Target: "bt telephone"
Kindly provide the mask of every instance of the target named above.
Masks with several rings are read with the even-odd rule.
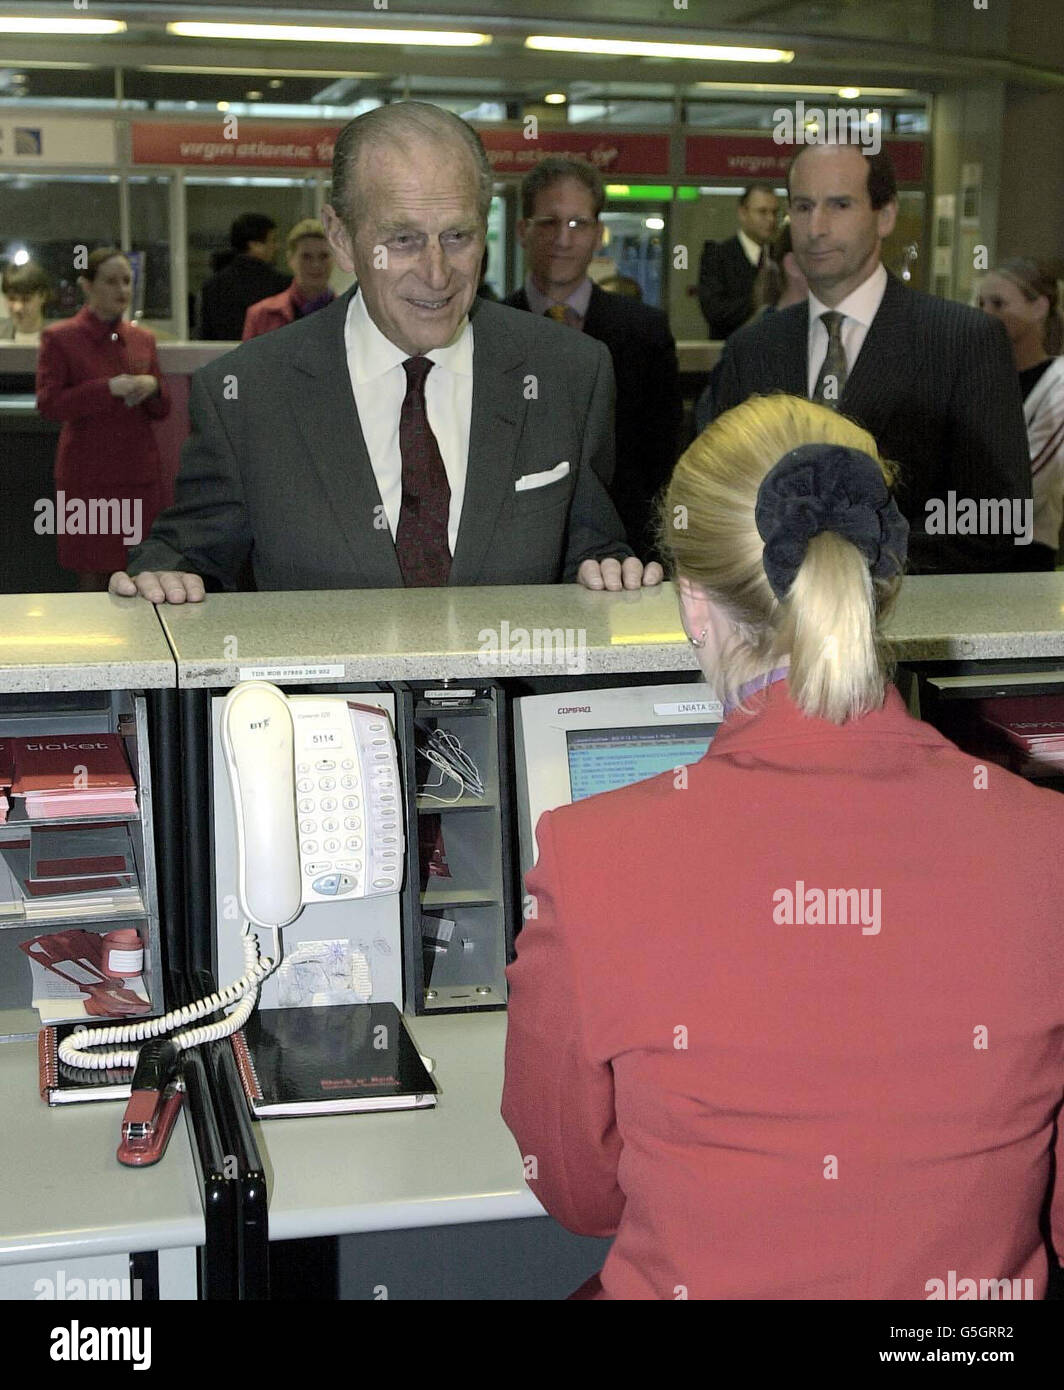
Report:
[[[236,810],[238,897],[250,923],[275,928],[292,922],[307,904],[398,893],[402,882],[404,853],[403,808],[394,735],[387,711],[340,696],[287,696],[264,680],[238,684],[227,696],[221,712],[221,738]]]
[[[127,1111],[121,1160],[130,1164],[157,1160],[177,1111],[169,1081],[180,1051],[229,1036],[243,1025],[255,1007],[261,982],[279,966],[282,955],[280,928],[295,920],[305,905],[399,893],[402,885],[404,854],[403,808],[394,735],[387,710],[342,697],[287,696],[266,681],[249,681],[232,688],[221,711],[221,737],[236,815],[239,902],[245,918],[241,935],[245,971],[242,977],[216,993],[158,1018],[121,1026],[72,1032],[59,1046],[59,1058],[68,1065],[95,1069],[135,1067],[134,1102]],[[373,985],[364,956],[352,963],[354,991],[369,999]],[[272,932],[273,952],[262,958],[253,925]],[[194,1027],[187,1025],[234,1005],[221,1021]],[[154,1145],[146,1159],[141,1151],[148,1138]],[[139,1043],[155,1040],[140,1058]],[[137,1043],[137,1050],[112,1045]],[[176,1035],[163,1045],[164,1034]]]

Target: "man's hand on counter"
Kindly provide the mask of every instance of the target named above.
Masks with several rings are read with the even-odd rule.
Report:
[[[201,576],[186,572],[159,572],[145,571],[132,578],[125,571],[112,574],[109,584],[109,593],[121,596],[140,596],[155,604],[164,603],[203,602],[205,591]],[[588,589],[613,591],[632,590],[662,583],[663,567],[655,561],[644,565],[637,557],[629,557],[622,562],[612,558],[584,561],[578,571],[577,582]]]
[[[157,572],[145,571],[132,578],[127,572],[115,572],[110,579],[108,589],[110,593],[121,596],[140,596],[155,604],[164,603],[178,604],[186,602],[202,602],[205,596],[204,584],[200,576],[186,572]]]
[[[577,575],[577,582],[588,589],[616,591],[651,586],[661,583],[664,577],[662,566],[656,562],[650,562],[645,565],[636,557],[630,557],[621,562],[613,558],[607,558],[600,561],[586,560],[580,565]]]

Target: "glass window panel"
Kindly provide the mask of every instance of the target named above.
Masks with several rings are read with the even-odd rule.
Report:
[[[131,250],[143,254],[143,287],[139,283],[135,306],[142,318],[148,322],[172,319],[176,311],[171,298],[169,219],[170,177],[161,175],[136,175],[129,178]]]
[[[315,179],[248,175],[210,178],[201,176],[187,177],[185,182],[188,241],[188,276],[190,331],[194,330],[196,319],[196,299],[203,284],[230,253],[230,225],[241,213],[260,212],[274,219],[278,230],[278,250],[275,262],[277,270],[287,273],[285,242],[288,232],[295,223],[313,214]]]
[[[0,206],[4,208],[3,227],[0,231],[0,260],[10,261],[20,249],[28,250],[31,259],[41,264],[53,281],[54,297],[47,311],[50,318],[70,317],[83,303],[74,265],[75,248],[120,244],[119,176],[48,173],[0,173]]]

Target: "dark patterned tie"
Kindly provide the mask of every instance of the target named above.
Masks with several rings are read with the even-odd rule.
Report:
[[[847,379],[848,371],[845,354],[841,339],[841,325],[845,316],[835,311],[829,310],[819,316],[827,331],[829,341],[824,361],[814,389],[812,399],[833,409],[839,409],[839,401]]]
[[[402,499],[395,541],[396,550],[406,587],[442,586],[447,583],[451,562],[448,540],[450,489],[438,444],[427,419],[424,391],[425,380],[434,363],[425,356],[405,359],[403,364],[407,377],[407,390],[400,414],[400,448],[402,464]]]

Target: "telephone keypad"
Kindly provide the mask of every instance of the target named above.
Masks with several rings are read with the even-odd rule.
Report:
[[[315,741],[328,741],[337,757],[319,756],[296,764],[301,836],[306,890],[319,897],[337,898],[359,890],[360,881],[381,892],[397,888],[401,873],[398,848],[402,842],[401,828],[397,823],[397,772],[389,725],[379,718],[366,723],[354,719],[349,729],[324,728],[315,710]],[[343,811],[343,831],[333,814],[340,805]],[[360,750],[362,772],[357,757],[340,755]],[[368,812],[362,812],[362,794],[368,797]],[[353,856],[366,849],[367,859]]]

